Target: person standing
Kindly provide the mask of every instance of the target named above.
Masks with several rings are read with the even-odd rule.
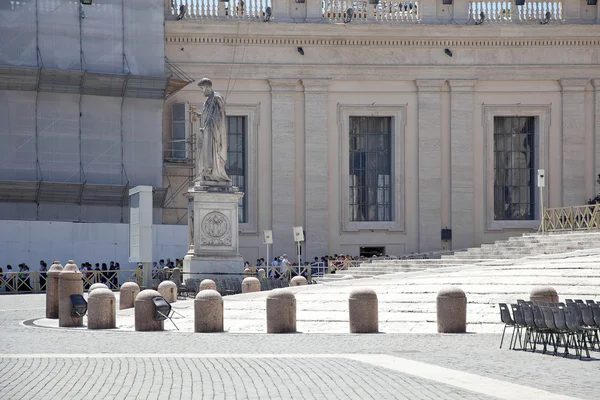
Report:
[[[40,266],[39,273],[40,271],[39,277],[39,281],[40,291],[46,291],[47,268],[47,265],[42,259],[40,262]]]

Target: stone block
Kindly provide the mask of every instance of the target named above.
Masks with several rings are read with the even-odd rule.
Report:
[[[258,278],[259,280],[263,280],[266,279],[266,273],[265,269],[262,269],[262,268],[258,270]]]
[[[107,288],[97,288],[88,295],[88,329],[112,329],[116,328],[116,299],[114,293]]]
[[[107,285],[103,283],[93,283],[88,290],[88,295],[92,293],[92,291],[96,290],[97,289],[108,289]]]
[[[59,316],[59,285],[58,283],[59,275],[63,268],[59,261],[54,261],[47,274],[46,291],[46,318],[53,319],[57,319]]]
[[[349,315],[350,333],[378,333],[378,300],[376,292],[374,290],[366,288],[359,288],[352,291],[349,297]]]
[[[467,299],[464,291],[456,287],[442,288],[438,293],[436,298],[437,318],[437,325],[438,333],[466,333],[466,323]]]
[[[164,331],[164,321],[157,321],[154,319],[155,313],[155,307],[151,297],[162,296],[158,291],[147,289],[142,291],[136,296],[134,304],[135,331]]]
[[[547,286],[538,286],[540,287],[535,287],[531,290],[530,295],[530,301],[541,301],[545,302],[554,303],[559,302],[559,298],[557,292],[554,288]]]
[[[223,332],[224,328],[224,310],[222,296],[215,290],[207,289],[198,293],[195,298],[194,305],[194,332]]]
[[[134,303],[137,296],[140,292],[140,288],[138,284],[134,282],[127,282],[122,285],[120,289],[119,308],[120,310],[132,308],[134,307]]]
[[[301,286],[307,285],[308,283],[306,279],[302,276],[296,276],[292,278],[290,282],[290,287]]]
[[[70,260],[59,274],[59,327],[76,327],[83,326],[83,317],[71,317],[72,307],[70,296],[74,294],[78,294],[83,295],[83,287],[82,274],[72,260]]]
[[[257,278],[253,277],[246,277],[242,282],[242,293],[246,293],[259,292],[261,291],[260,281]]]
[[[205,280],[201,281],[199,289],[200,291],[207,290],[216,290],[216,285],[214,281],[210,279],[203,279]]]
[[[162,297],[164,297],[167,302],[172,303],[177,302],[177,286],[174,282],[170,281],[162,281],[158,287],[158,291]]]
[[[294,295],[291,291],[283,289],[279,289],[277,290],[273,290],[268,296],[266,300],[267,333],[292,333],[296,332],[296,300]]]

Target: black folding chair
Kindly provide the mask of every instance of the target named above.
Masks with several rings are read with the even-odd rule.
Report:
[[[171,304],[165,300],[163,296],[155,296],[151,298],[155,306],[155,310],[154,321],[163,321],[169,319],[174,326],[179,330],[175,323],[173,322],[172,317],[175,313],[172,309]]]
[[[72,304],[71,317],[82,318],[87,312],[88,305],[86,301],[83,296],[84,295],[78,294],[74,294],[69,296]]]
[[[500,346],[501,349],[502,346],[506,329],[508,326],[512,326],[513,330],[509,347],[510,349],[512,346],[512,342],[516,327],[515,321],[511,317],[507,304],[503,303],[499,303],[499,307],[501,316],[501,321],[505,324],[502,335]]]

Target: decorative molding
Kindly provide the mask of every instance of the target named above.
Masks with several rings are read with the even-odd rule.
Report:
[[[484,192],[486,231],[495,231],[507,229],[538,229],[540,222],[539,198],[535,202],[535,220],[516,221],[494,220],[494,168],[493,129],[495,116],[512,117],[536,117],[535,148],[534,152],[535,162],[534,170],[545,169],[548,175],[549,141],[549,135],[551,119],[551,104],[545,105],[483,105],[482,106],[483,143],[484,164]],[[543,188],[544,198],[548,198],[548,184]],[[536,181],[531,184],[536,185]],[[536,196],[538,191],[536,186]]]
[[[425,92],[440,93],[446,81],[445,79],[435,79],[429,80],[418,79],[414,81],[419,93],[420,92]]]
[[[301,83],[306,93],[327,93],[328,89],[331,79],[301,79]]]
[[[296,88],[300,81],[299,79],[274,78],[276,79],[268,79],[268,82],[271,88],[271,92],[294,92]]]
[[[339,185],[341,233],[348,232],[355,232],[363,230],[385,230],[393,232],[405,232],[405,199],[406,177],[404,160],[406,151],[405,142],[405,134],[407,105],[374,105],[352,104],[338,104],[337,108],[339,132],[339,146],[340,150],[339,163],[340,178]],[[349,183],[349,120],[350,116],[369,116],[392,117],[393,125],[392,149],[393,175],[392,179],[393,185],[392,189],[393,193],[392,203],[394,206],[392,212],[392,221],[384,221],[362,222],[350,221],[349,202],[349,195],[348,191]]]
[[[452,79],[448,81],[449,85],[452,93],[461,92],[470,92],[474,91],[474,89],[477,83],[477,79]]]
[[[570,78],[568,79],[560,79],[559,82],[561,86],[563,92],[578,92],[583,91],[587,88],[590,83],[590,79],[584,79]]]
[[[240,37],[236,36],[197,36],[172,34],[166,36],[166,43],[181,44],[245,45],[261,45],[308,46],[347,46],[351,47],[362,46],[397,47],[430,47],[434,48],[463,47],[554,47],[600,47],[600,38],[546,39],[510,38],[476,39],[440,39],[434,38],[430,39],[418,38],[389,39],[373,38],[292,38],[249,36]]]

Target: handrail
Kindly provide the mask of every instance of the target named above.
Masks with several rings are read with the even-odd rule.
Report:
[[[566,231],[585,230],[600,229],[600,204],[592,204],[594,205],[573,206],[569,207],[551,208],[544,209],[543,217],[538,232],[551,232]]]

